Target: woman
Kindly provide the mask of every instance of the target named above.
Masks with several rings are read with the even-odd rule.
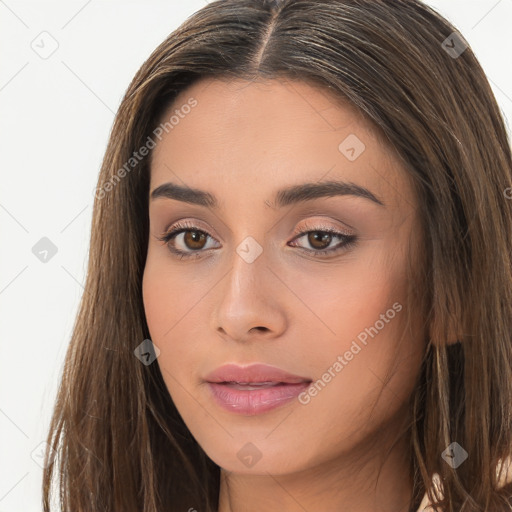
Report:
[[[43,506],[49,512],[52,474],[60,477],[60,503],[64,511],[336,511],[417,511],[430,504],[437,512],[511,510],[512,488],[509,465],[512,448],[512,201],[512,158],[503,120],[486,78],[468,44],[446,20],[417,0],[301,0],[289,1],[225,0],[211,3],[193,15],[156,49],[136,74],[119,108],[97,186],[87,283],[68,353],[48,440],[59,456],[45,469]]]

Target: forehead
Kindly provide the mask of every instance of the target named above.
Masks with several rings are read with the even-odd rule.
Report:
[[[366,121],[360,112],[355,106],[327,87],[322,87],[303,81],[285,79],[255,80],[212,78],[203,78],[180,93],[162,117],[163,120],[189,101],[192,97],[196,99],[200,108],[194,108],[196,121],[198,117],[197,111],[201,110],[201,120],[212,122],[212,126],[218,126],[224,121],[233,127],[237,124],[240,129],[250,121],[257,122],[270,128],[295,120],[301,120],[302,124],[295,127],[296,131],[302,128],[333,131],[352,124],[357,124],[369,131],[378,133],[378,128]]]
[[[259,190],[269,187],[264,197],[270,197],[270,190],[286,185],[329,179],[344,179],[372,189],[379,195],[389,195],[403,187],[404,173],[398,170],[400,166],[397,156],[384,139],[379,129],[365,119],[355,107],[329,90],[300,81],[280,80],[255,81],[210,79],[202,79],[180,93],[170,107],[162,115],[160,120],[163,124],[173,118],[172,128],[165,131],[152,154],[151,177],[152,189],[166,181],[180,181],[186,186],[213,190],[227,186],[244,187],[254,195]]]

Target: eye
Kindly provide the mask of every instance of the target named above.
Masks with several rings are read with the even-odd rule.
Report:
[[[318,255],[334,254],[344,250],[346,250],[354,245],[357,239],[356,235],[344,233],[336,230],[330,227],[318,226],[305,226],[309,230],[300,232],[294,239],[295,241],[305,237],[306,243],[310,245],[312,249],[302,247],[304,251]],[[329,248],[334,239],[341,240],[336,246]]]
[[[180,259],[184,259],[195,256],[199,257],[205,248],[205,242],[209,238],[213,238],[207,233],[199,229],[192,224],[185,222],[177,223],[171,231],[165,233],[160,237],[158,237],[159,240],[166,243],[170,251]],[[176,245],[183,247],[178,249]]]

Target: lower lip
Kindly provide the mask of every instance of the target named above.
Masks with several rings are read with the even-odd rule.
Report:
[[[215,400],[221,407],[230,412],[248,415],[256,415],[276,408],[286,404],[294,399],[310,385],[309,381],[295,384],[282,384],[254,389],[240,389],[232,385],[207,382]]]

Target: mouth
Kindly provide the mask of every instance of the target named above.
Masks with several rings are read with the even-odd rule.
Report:
[[[234,389],[245,390],[260,390],[258,389],[273,387],[283,385],[293,385],[292,383],[282,382],[276,382],[271,381],[267,382],[220,382],[216,384],[222,384]]]
[[[307,381],[311,382],[310,378],[296,375],[288,372],[280,368],[261,363],[257,363],[246,366],[242,366],[235,364],[229,364],[221,366],[206,376],[204,380],[207,382],[216,383],[247,385],[260,385],[289,384],[296,384]]]
[[[255,364],[243,367],[236,365],[226,365],[219,368],[207,376],[205,380],[210,391],[210,395],[221,408],[230,412],[251,416],[263,413],[284,405],[293,400],[311,384],[312,379],[292,374],[275,367],[262,364]]]

